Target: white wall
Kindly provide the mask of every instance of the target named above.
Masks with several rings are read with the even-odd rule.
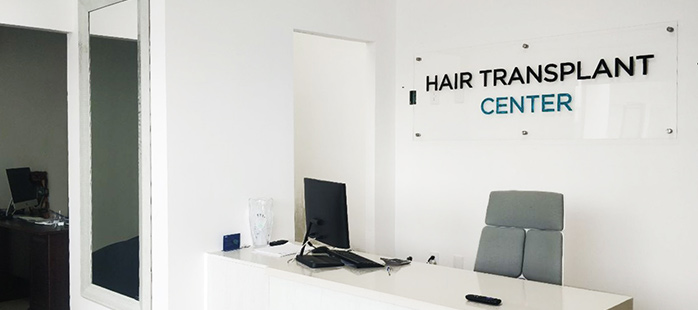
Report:
[[[431,249],[440,252],[442,264],[452,265],[453,255],[464,255],[466,268],[472,268],[485,215],[488,192],[501,189],[526,189],[556,191],[565,194],[566,211],[564,281],[568,285],[634,296],[636,309],[694,309],[698,298],[693,292],[698,285],[698,250],[695,245],[698,195],[698,124],[694,121],[698,116],[696,62],[698,56],[698,23],[696,17],[698,2],[645,0],[641,1],[524,1],[408,0],[398,2],[397,21],[397,84],[407,88],[397,91],[396,158],[396,254],[401,257],[412,255],[418,260],[426,260]],[[459,141],[435,142],[416,142],[412,140],[412,108],[399,99],[408,97],[407,90],[413,85],[412,62],[416,48],[456,45],[471,46],[640,25],[675,20],[679,21],[678,139],[669,141],[647,140]]]
[[[275,203],[275,224],[273,238],[292,238],[294,194],[293,183],[293,30],[297,29],[374,42],[372,48],[377,65],[376,76],[392,76],[392,59],[391,30],[394,23],[394,2],[356,1],[261,1],[257,2],[219,1],[206,5],[191,0],[151,1],[151,17],[155,18],[151,47],[153,52],[152,81],[153,126],[158,130],[167,130],[153,135],[153,184],[153,216],[154,304],[154,308],[202,309],[204,297],[204,252],[220,250],[223,234],[238,232],[243,233],[243,244],[250,244],[247,214],[247,199],[251,197],[271,196]],[[393,89],[391,83],[381,82],[376,89],[377,104],[392,104]],[[377,124],[383,119],[392,124],[390,108],[377,108]],[[161,292],[163,279],[167,279],[168,292]],[[163,257],[167,257],[166,271],[160,265]],[[159,167],[164,159],[167,163],[167,170]],[[380,211],[391,210],[390,205]]]
[[[373,185],[373,127],[374,100],[369,91],[369,81],[373,83],[373,76],[369,70],[368,48],[367,43],[300,33],[295,33],[293,50],[294,64],[293,84],[294,88],[294,144],[295,173],[295,240],[302,240],[306,229],[304,211],[304,188],[303,179],[307,177],[344,183],[347,187],[347,209],[351,248],[366,251],[368,239],[374,239],[373,235],[367,236],[367,211],[373,204],[373,196],[367,196],[367,184]]]
[[[69,32],[73,30],[72,26],[75,22],[75,13],[68,8],[73,3],[77,3],[77,0],[57,0],[53,1],[37,0],[0,0],[0,24],[10,25],[51,30],[63,32]]]
[[[698,229],[691,221],[695,216],[698,140],[695,119],[698,108],[691,104],[695,95],[696,40],[696,3],[687,1],[492,1],[486,2],[459,0],[399,1],[396,27],[394,2],[288,1],[237,4],[219,1],[214,8],[183,0],[152,0],[153,92],[153,214],[154,308],[201,308],[203,297],[203,252],[219,249],[222,233],[247,232],[245,208],[247,197],[270,194],[280,203],[279,217],[290,219],[286,223],[277,220],[276,239],[292,235],[293,186],[292,149],[292,30],[301,29],[372,41],[376,59],[376,201],[375,220],[382,225],[376,233],[376,251],[391,254],[394,224],[396,253],[426,260],[427,250],[439,250],[446,265],[453,254],[464,254],[467,267],[472,267],[489,191],[495,189],[545,189],[565,193],[567,210],[565,284],[634,295],[637,309],[688,309],[698,301],[690,289],[698,286],[694,236]],[[675,141],[575,141],[413,142],[411,138],[411,110],[405,101],[411,81],[412,48],[418,43],[439,42],[459,38],[471,45],[630,26],[679,19],[679,133]],[[69,195],[71,203],[71,305],[73,309],[95,309],[100,307],[80,297],[79,170],[77,75],[77,37],[69,35]],[[72,32],[76,30],[77,1],[0,0],[0,23]],[[393,55],[397,49],[397,92],[393,92]],[[265,130],[255,129],[254,120],[266,118],[271,126]],[[399,28],[396,50],[391,46],[396,40],[388,34]],[[265,152],[253,154],[247,150],[260,145]]]

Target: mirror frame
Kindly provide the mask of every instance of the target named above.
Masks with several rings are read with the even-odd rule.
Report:
[[[97,303],[112,309],[151,309],[152,294],[151,255],[151,182],[150,93],[149,0],[132,0],[137,2],[138,11],[139,107],[139,127],[138,131],[139,149],[139,251],[140,258],[139,265],[139,301],[93,284],[92,279],[92,200],[91,177],[91,125],[89,23],[89,12],[128,0],[80,0],[78,6],[79,79],[80,91],[80,198],[81,202],[80,211],[80,284],[82,296]]]

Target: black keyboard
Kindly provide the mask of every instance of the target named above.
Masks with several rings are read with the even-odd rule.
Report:
[[[311,268],[317,268],[336,267],[344,265],[341,260],[335,257],[328,256],[322,255],[297,255],[295,260]]]
[[[331,250],[328,254],[332,256],[340,259],[347,264],[352,266],[356,268],[371,268],[384,267],[384,265],[378,263],[354,253],[349,251]]]

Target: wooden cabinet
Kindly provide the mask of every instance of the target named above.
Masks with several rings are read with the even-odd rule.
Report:
[[[68,228],[36,225],[16,220],[0,220],[0,300],[8,300],[30,296],[30,309],[35,310],[49,309],[54,310],[69,309],[69,281]]]

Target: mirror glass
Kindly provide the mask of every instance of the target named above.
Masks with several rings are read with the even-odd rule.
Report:
[[[99,286],[137,300],[139,296],[139,112],[138,12],[137,0],[127,0],[103,7],[89,12],[90,106],[91,150],[91,176],[92,208],[91,215],[92,283]]]

